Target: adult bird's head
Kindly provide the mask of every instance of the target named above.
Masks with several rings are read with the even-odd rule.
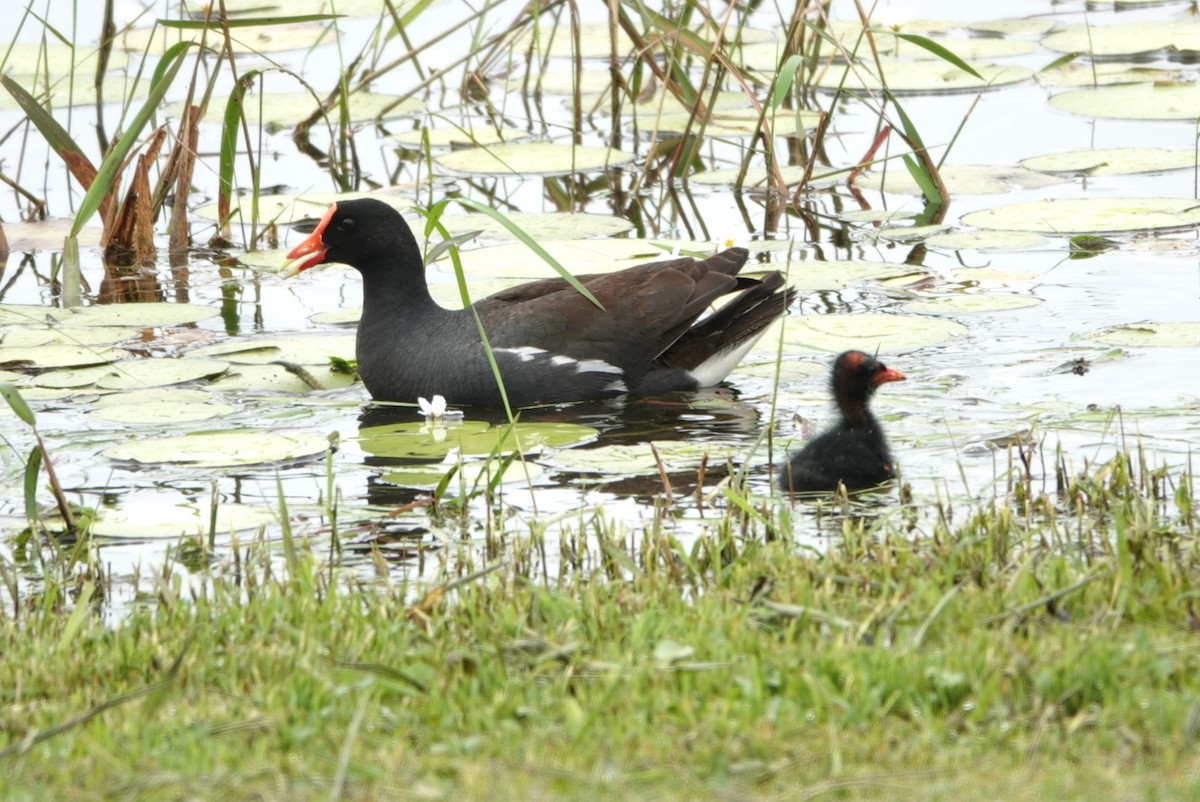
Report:
[[[341,262],[364,272],[397,264],[402,266],[421,265],[420,253],[410,229],[398,211],[378,199],[363,198],[332,203],[310,235],[288,253],[283,272],[287,278],[323,263]]]

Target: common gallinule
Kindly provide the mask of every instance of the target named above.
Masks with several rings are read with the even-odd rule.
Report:
[[[773,320],[783,315],[795,294],[776,271],[756,280],[736,276],[749,257],[746,249],[732,248],[705,259],[674,258],[601,275],[577,277],[602,305],[602,310],[560,278],[533,281],[495,294],[474,303],[502,376],[512,406],[596,399],[628,393],[653,394],[711,386],[723,381]],[[310,236],[288,254],[292,274],[325,262],[341,262],[362,273],[364,306],[357,334],[357,367],[369,393],[377,400],[410,401],[440,393],[453,405],[500,405],[501,398],[470,310],[451,311],[438,306],[428,290],[421,253],[408,225],[397,211],[377,199],[356,199],[332,203]],[[704,318],[700,318],[717,298],[732,294],[731,300]]]
[[[881,384],[905,380],[905,375],[887,367],[877,359],[861,351],[847,351],[838,356],[833,365],[831,387],[841,418],[836,424],[807,443],[781,471],[779,479],[782,489],[794,492],[835,490],[840,483],[848,489],[869,488],[895,477],[895,469],[889,447],[879,423],[869,409],[869,400]]]

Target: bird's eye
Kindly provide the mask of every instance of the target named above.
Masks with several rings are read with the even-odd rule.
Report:
[[[355,226],[355,221],[351,218],[345,218],[340,221],[339,225],[339,229],[343,231],[350,231],[354,230]]]

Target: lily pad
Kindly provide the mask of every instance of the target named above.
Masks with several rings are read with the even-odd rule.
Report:
[[[315,390],[302,379],[279,365],[238,364],[210,384],[213,390],[224,392],[262,392],[307,395]],[[321,388],[327,390],[347,387],[355,383],[355,376],[342,372],[336,372],[327,367],[314,366],[306,367],[309,374]]]
[[[227,342],[195,349],[189,352],[189,356],[218,357],[234,364],[267,364],[278,361],[285,361],[305,365],[328,365],[330,357],[353,359],[355,354],[355,334],[297,334],[291,336]]]
[[[379,200],[402,212],[415,206],[411,199],[394,193],[380,192],[375,193],[361,192],[338,193],[330,192],[304,192],[294,194],[276,193],[260,195],[258,205],[260,221],[296,221],[310,217],[320,218],[331,203],[360,198],[371,198]],[[193,216],[213,221],[220,221],[216,202],[198,207],[192,212]],[[237,211],[239,218],[249,221],[251,199],[241,196],[232,202],[231,207]],[[254,252],[245,254],[243,258],[254,258]],[[273,265],[276,269],[282,259],[277,259]]]
[[[174,504],[163,500],[139,499],[120,508],[100,508],[91,526],[91,533],[96,536],[112,538],[152,539],[208,536],[212,512],[206,507],[202,509],[191,504]],[[216,510],[215,534],[220,535],[236,531],[255,529],[277,523],[277,515],[269,508],[222,502]]]
[[[694,184],[708,186],[734,185],[741,172],[740,168],[714,170],[698,173],[689,177],[689,182]],[[827,168],[819,166],[814,168],[809,179],[811,186],[819,186],[845,180],[849,173],[849,169],[831,171]],[[765,188],[769,183],[766,169],[760,165],[749,168],[743,180],[743,187],[753,189]],[[780,176],[786,185],[795,186],[804,179],[805,167],[798,165],[779,165]]]
[[[1042,235],[1034,232],[988,230],[986,231],[964,231],[941,234],[927,238],[925,242],[928,246],[958,250],[972,249],[977,250],[1015,250],[1035,247],[1044,243],[1045,239]]]
[[[323,43],[334,43],[337,33],[330,23],[304,22],[260,25],[230,28],[230,36],[233,52],[237,54],[278,52],[290,50],[307,50]],[[206,32],[194,29],[184,30],[159,26],[131,29],[118,34],[115,41],[117,47],[126,51],[141,53],[162,54],[169,47],[181,41],[200,42],[202,33],[207,46],[214,49],[220,46],[222,35],[219,25],[215,24]]]
[[[57,218],[51,218],[42,221],[34,222],[4,222],[3,226],[10,250],[14,252],[47,251],[61,251],[73,225],[73,220]],[[81,249],[99,247],[102,229],[94,227],[85,227],[79,232],[77,239]],[[4,91],[3,96],[9,96]]]
[[[1197,161],[1197,154],[1191,150],[1175,150],[1132,147],[1090,150],[1078,150],[1027,158],[1020,163],[1030,169],[1048,172],[1080,173],[1092,176],[1163,172],[1173,170],[1194,168]]]
[[[59,44],[9,43],[5,42],[4,71],[14,75],[27,75],[48,74],[54,76],[63,76],[73,71],[87,75],[89,80],[94,81],[98,59],[98,50],[82,46],[74,47]],[[106,67],[106,71],[118,71],[124,69],[128,62],[127,56],[121,51],[110,52]]]
[[[417,489],[435,489],[452,466],[439,464],[424,466],[420,465],[381,474],[377,479],[382,483]],[[463,481],[468,488],[495,481],[500,467],[499,462],[481,460],[459,464],[457,473],[446,488],[452,495]],[[546,470],[542,465],[528,461],[522,462],[513,460],[500,478],[501,484],[525,483],[536,480],[543,476]]]
[[[1118,119],[1149,120],[1194,120],[1200,107],[1200,85],[1193,83],[1159,84],[1148,83],[1089,88],[1061,93],[1050,98],[1050,104],[1059,110],[1088,117]]]
[[[87,387],[94,385],[104,376],[109,374],[111,370],[107,364],[71,369],[61,369],[48,371],[28,378],[26,384],[34,386],[57,389],[65,389]]]
[[[187,325],[218,315],[220,310],[216,308],[190,304],[164,303],[129,303],[91,306],[64,310],[56,310],[55,315],[63,326],[116,326],[146,328],[156,328]]]
[[[845,88],[878,90],[884,87],[895,93],[946,93],[983,91],[1022,82],[1030,78],[1033,71],[1023,67],[989,64],[971,64],[982,80],[942,60],[898,61],[884,59],[883,64],[883,81],[873,73],[874,65],[869,70],[861,65],[847,74],[843,66],[835,66],[822,71],[817,77],[816,86],[832,91],[841,85],[845,76]]]
[[[634,226],[629,220],[613,216],[593,214],[574,214],[559,212],[532,213],[528,212],[505,213],[506,218],[518,226],[536,240],[563,240],[610,236],[628,231]],[[452,236],[478,230],[485,236],[493,238],[513,239],[514,235],[500,223],[486,214],[446,215],[439,220]]]
[[[812,315],[786,318],[784,340],[787,346],[838,353],[853,348],[873,353],[877,350],[883,352],[892,352],[931,345],[965,336],[969,330],[959,323],[938,317],[881,313]]]
[[[20,370],[33,369],[70,368],[104,364],[114,362],[126,356],[125,352],[105,347],[93,347],[64,344],[52,344],[40,346],[9,348],[0,346],[0,368]]]
[[[919,269],[908,265],[899,265],[882,262],[848,261],[814,261],[792,262],[788,265],[786,272],[788,283],[802,291],[837,290],[869,281],[911,273]]]
[[[255,125],[266,123],[284,127],[291,127],[305,120],[318,108],[319,100],[310,94],[297,92],[271,92],[266,94],[248,94],[243,108],[248,124]],[[348,111],[351,122],[367,122],[378,118],[393,119],[414,114],[425,110],[425,105],[420,101],[410,98],[404,99],[394,95],[365,92],[355,92],[348,97]],[[183,106],[181,102],[165,106],[165,115],[177,119],[182,116]],[[205,119],[211,121],[221,113],[224,104],[211,104]],[[328,112],[329,119],[336,125],[340,112],[337,106]]]
[[[438,426],[423,422],[412,422],[362,428],[357,439],[360,446],[367,453],[380,457],[426,460],[441,460],[454,448],[462,456],[486,456],[496,451],[510,453],[518,449],[523,453],[530,454],[547,447],[556,448],[580,444],[595,439],[600,432],[591,427],[567,423],[516,423],[510,431],[507,425],[493,427],[482,421],[467,420]]]
[[[430,147],[452,147],[489,146],[501,143],[518,141],[530,137],[530,132],[521,129],[509,128],[497,129],[482,123],[475,127],[454,127],[440,120],[433,123],[439,127],[426,127],[392,134],[391,138],[398,143],[413,148],[423,147],[427,136]]]
[[[176,388],[154,388],[106,395],[97,400],[92,417],[116,423],[139,425],[158,425],[200,421],[231,414],[234,410],[233,406],[218,401],[213,394],[203,390]]]
[[[1200,348],[1200,322],[1172,322],[1162,323],[1144,322],[1119,325],[1084,334],[1085,338],[1119,346],[1150,346]]]
[[[557,452],[544,461],[558,470],[576,473],[612,476],[638,476],[658,473],[657,462],[649,441],[643,443],[611,445],[585,449],[575,449]],[[707,457],[710,464],[731,459],[739,463],[747,451],[744,447],[732,444],[679,440],[654,442],[654,446],[667,471],[672,472],[694,469]]]
[[[541,142],[530,142],[499,145],[485,148],[470,148],[441,155],[435,158],[435,162],[443,169],[467,175],[564,175],[608,169],[631,162],[634,156],[612,148]]]
[[[999,34],[1008,37],[1041,37],[1053,29],[1057,23],[1051,15],[1027,18],[1007,18],[995,20],[975,21],[966,22],[965,27],[969,30],[982,33]]]
[[[51,109],[94,105],[96,101],[94,67],[91,72],[77,72],[68,79],[65,73],[51,73],[64,76],[62,80],[52,80],[48,86],[43,75],[14,76],[13,80],[19,84],[43,106]],[[101,89],[104,102],[110,104],[122,104],[128,100],[145,98],[149,94],[150,82],[144,79],[137,80],[118,74],[109,74],[102,80]],[[0,93],[0,109],[19,109],[19,104],[6,90]]]
[[[1107,57],[1145,54],[1164,51],[1179,52],[1191,52],[1200,51],[1200,24],[1175,20],[1157,20],[1152,21],[1104,25],[1080,24],[1070,25],[1043,38],[1042,45],[1048,49],[1063,53],[1083,53],[1096,57]]]
[[[949,224],[931,224],[920,226],[897,226],[884,228],[874,233],[875,237],[881,240],[896,242],[904,242],[909,243],[923,241],[928,238],[943,233],[949,229]]]
[[[135,329],[112,327],[73,327],[66,329],[59,327],[23,327],[9,326],[0,328],[0,346],[11,348],[30,347],[54,344],[82,346],[106,345],[121,342],[137,336],[139,330]]]
[[[960,314],[991,313],[1007,311],[1035,306],[1042,303],[1041,299],[1027,294],[997,293],[956,293],[956,294],[918,299],[905,304],[903,308],[906,312],[917,314]]]
[[[213,378],[225,372],[229,366],[229,362],[197,358],[176,359],[142,359],[126,360],[112,365],[109,373],[97,382],[101,388],[114,390],[164,386]]]
[[[152,464],[172,463],[198,467],[233,467],[294,461],[323,453],[329,448],[329,439],[320,435],[300,433],[283,433],[257,429],[241,429],[234,431],[218,431],[159,438],[143,438],[105,449],[101,455],[113,460]]]
[[[599,240],[559,240],[545,241],[538,243],[572,273],[579,274],[617,271],[640,263],[670,258],[668,253],[645,240],[623,239],[603,239]],[[549,265],[522,243],[512,243],[460,252],[464,270],[468,276],[539,278],[550,278],[558,275]],[[448,272],[453,271],[448,261],[438,262],[437,268]]]
[[[356,324],[360,321],[362,311],[361,307],[336,309],[312,315],[309,320],[314,323],[320,325],[347,326]]]
[[[1118,84],[1157,83],[1176,83],[1186,80],[1186,74],[1183,70],[1158,68],[1131,62],[1111,62],[1071,61],[1041,71],[1036,74],[1037,81],[1044,86],[1058,88],[1103,86]]]
[[[1020,189],[1034,189],[1064,183],[1065,179],[1028,169],[1016,167],[995,167],[984,165],[946,165],[939,171],[950,195],[977,195],[998,194]],[[856,183],[859,187],[889,192],[895,194],[922,195],[922,190],[906,169],[891,169],[885,173],[873,172],[860,177]]]
[[[1087,234],[1181,228],[1186,228],[1200,224],[1200,207],[1192,199],[1087,197],[1020,203],[972,212],[963,216],[962,223],[980,228],[1042,232],[1049,234]]]

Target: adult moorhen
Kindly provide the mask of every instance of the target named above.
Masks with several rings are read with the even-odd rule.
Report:
[[[895,477],[895,468],[888,444],[879,423],[868,408],[869,400],[881,384],[905,380],[905,375],[887,367],[877,359],[861,351],[847,351],[838,356],[833,365],[831,387],[842,420],[806,444],[781,471],[779,481],[783,490],[795,492],[836,490],[840,482],[847,490],[873,487]]]
[[[599,399],[626,393],[653,394],[711,386],[723,381],[773,320],[783,315],[795,295],[777,271],[758,279],[736,277],[748,258],[747,250],[734,247],[706,259],[676,258],[637,266],[609,274],[577,277],[603,306],[602,310],[560,278],[539,280],[497,293],[474,303],[497,362],[511,406]],[[498,406],[502,401],[471,311],[443,309],[430,296],[419,246],[401,214],[375,198],[332,203],[310,236],[288,254],[291,275],[325,262],[341,262],[362,273],[364,306],[357,334],[357,368],[369,392],[377,400],[410,401],[440,393],[450,404]],[[731,293],[733,297],[724,306],[700,320],[713,301]]]

